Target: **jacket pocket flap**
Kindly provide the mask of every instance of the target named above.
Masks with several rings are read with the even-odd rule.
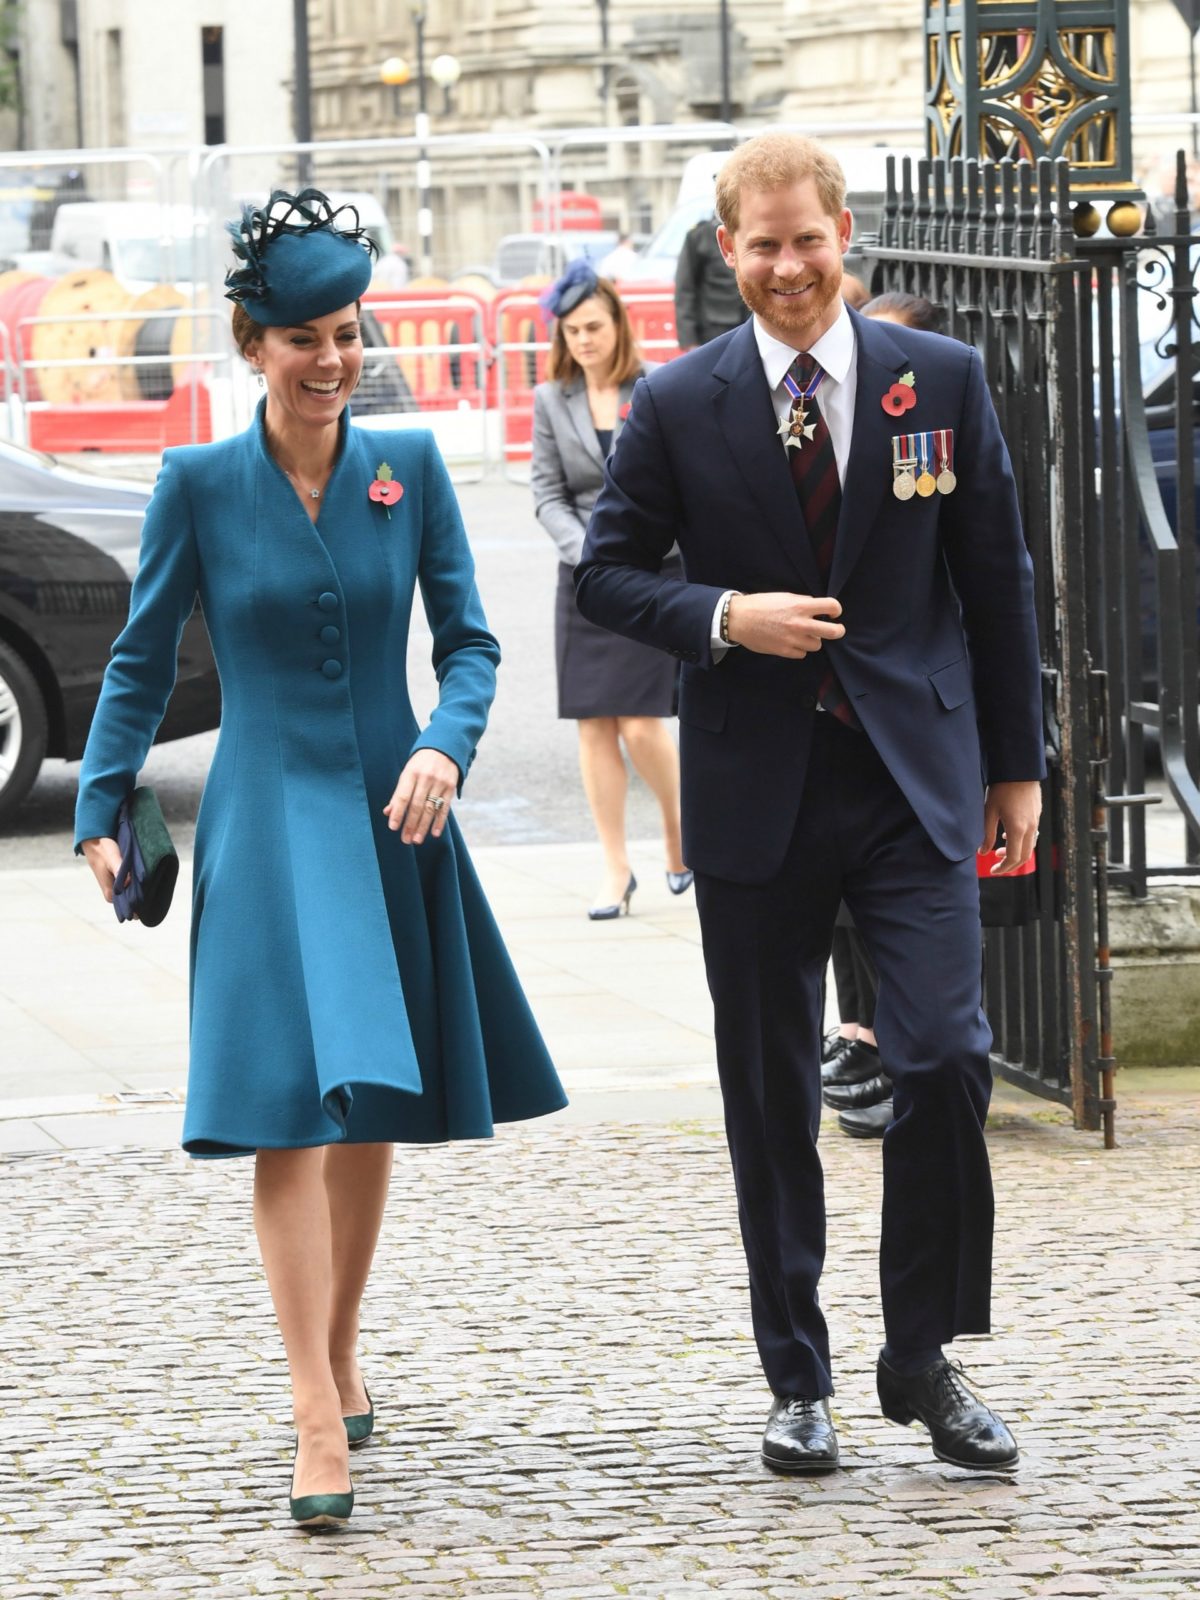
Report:
[[[942,704],[948,711],[965,703],[971,698],[973,690],[971,667],[968,658],[964,656],[929,674],[929,679]]]
[[[681,680],[678,710],[679,720],[691,726],[716,733],[724,730],[727,713],[727,702],[723,696],[708,694],[698,690],[693,684]]]

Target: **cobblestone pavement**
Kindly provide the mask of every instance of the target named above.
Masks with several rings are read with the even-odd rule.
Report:
[[[676,1600],[718,1594],[824,1600],[1086,1596],[1173,1600],[1200,1587],[1200,1399],[1196,1385],[1198,1112],[1192,1105],[1122,1101],[1122,1148],[1107,1154],[1050,1108],[1009,1097],[990,1131],[1000,1193],[996,1337],[957,1351],[1019,1435],[1024,1461],[1014,1480],[966,1474],[934,1463],[923,1432],[885,1424],[873,1401],[879,1147],[827,1137],[832,1247],[825,1297],[840,1358],[839,1418],[845,1470],[819,1481],[779,1480],[761,1469],[756,1451],[767,1404],[750,1335],[726,1154],[718,1125],[509,1129],[494,1144],[402,1151],[366,1318],[365,1367],[380,1413],[378,1438],[354,1459],[358,1504],[349,1530],[317,1539],[288,1526],[285,1498],[291,1452],[285,1373],[250,1230],[248,1163],[189,1163],[180,1153],[81,1150],[0,1160],[0,1419],[0,1592],[5,1600],[110,1596],[435,1597]]]

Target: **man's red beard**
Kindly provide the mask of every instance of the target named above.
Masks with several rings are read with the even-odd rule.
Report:
[[[802,335],[821,320],[840,291],[842,273],[813,279],[813,287],[805,294],[792,298],[782,297],[772,292],[770,287],[747,279],[735,268],[736,279],[741,296],[751,311],[759,315],[768,326],[774,325],[791,336]]]

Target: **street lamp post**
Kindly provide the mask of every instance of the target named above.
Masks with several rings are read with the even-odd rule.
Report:
[[[312,143],[310,49],[307,7],[307,0],[293,0],[294,52],[294,127],[296,142],[302,145]],[[300,186],[305,188],[312,180],[312,156],[310,151],[298,152],[297,164]]]
[[[428,115],[424,45],[426,7],[423,0],[414,0],[410,7],[410,14],[415,27],[417,107],[414,130],[417,143],[416,184],[418,196],[417,227],[421,276],[431,276],[433,269],[432,242],[433,222],[430,202],[431,174],[427,145],[430,134],[430,120]],[[461,76],[461,65],[453,55],[441,54],[434,59],[429,69],[429,76],[443,91],[445,109],[449,110],[451,89]],[[393,87],[395,115],[400,116],[400,90],[412,77],[408,62],[399,57],[389,57],[380,67],[380,80]]]
[[[721,120],[728,124],[731,119],[730,51],[729,28],[730,24],[728,0],[720,0],[719,22],[720,34],[720,47],[719,60],[720,64]]]
[[[609,0],[597,0],[600,28],[601,60],[601,90],[602,112],[605,123],[609,121],[610,65],[609,60]]]
[[[418,108],[415,119],[415,133],[418,143],[418,154],[416,175],[418,195],[417,228],[420,241],[421,272],[423,276],[432,276],[432,240],[433,222],[430,201],[430,165],[427,153],[427,143],[429,136],[429,119],[427,109],[424,45],[424,33],[427,11],[424,0],[409,7],[416,34]]]

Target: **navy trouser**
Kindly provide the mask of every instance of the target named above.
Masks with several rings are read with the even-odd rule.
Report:
[[[879,986],[874,1030],[893,1081],[895,1119],[884,1139],[880,1282],[886,1339],[897,1350],[927,1349],[989,1328],[993,1195],[983,1131],[991,1089],[990,1029],[981,1009],[981,936],[975,860],[949,861],[937,851],[868,739],[827,714],[818,714],[797,827],[779,874],[765,885],[742,885],[696,873],[696,888],[709,986],[715,1004],[717,1057],[750,1283],[753,1325],[765,1373],[774,1393],[819,1397],[833,1392],[828,1333],[818,1298],[826,1232],[822,1169],[818,1153],[823,978],[839,901],[845,899],[877,969]]]

